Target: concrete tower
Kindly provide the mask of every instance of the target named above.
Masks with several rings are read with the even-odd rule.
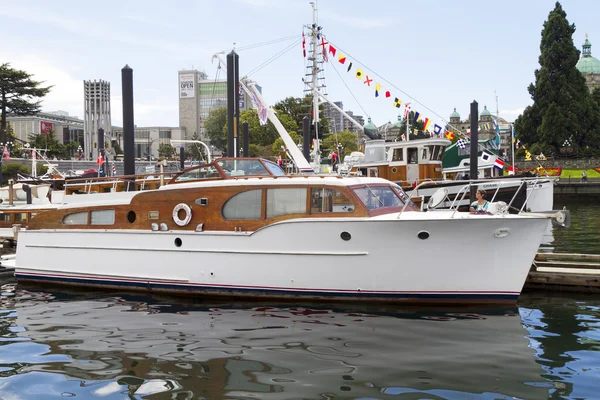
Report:
[[[96,81],[84,81],[84,153],[87,160],[95,160],[98,155],[98,131],[101,127],[104,130],[105,144],[110,144],[111,128],[110,83],[102,80]]]

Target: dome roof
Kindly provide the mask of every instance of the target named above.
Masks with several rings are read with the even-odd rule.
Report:
[[[576,68],[583,74],[600,74],[600,61],[591,55],[591,44],[586,36],[586,39],[583,45],[583,51],[581,57],[577,63]]]
[[[367,124],[364,125],[364,129],[367,129],[371,131],[375,131],[377,130],[377,126],[376,125],[372,123],[371,119],[369,116]]]
[[[459,114],[456,110],[456,108],[453,109],[455,110],[451,113],[450,118],[459,118],[460,120],[460,116]]]
[[[482,118],[484,116],[491,116],[491,113],[487,110],[487,106],[484,106],[484,109],[481,113]]]
[[[402,118],[400,114],[398,116],[397,123],[396,121],[393,125],[393,127],[400,128],[402,124]]]

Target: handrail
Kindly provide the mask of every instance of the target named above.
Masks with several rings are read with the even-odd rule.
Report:
[[[483,184],[490,183],[497,185],[490,201],[494,201],[500,189],[505,186],[519,182],[519,186],[515,193],[506,207],[510,208],[517,198],[517,196],[524,186],[530,183],[533,185],[533,190],[529,193],[525,193],[526,197],[524,202],[519,211],[520,214],[523,210],[535,188],[540,183],[550,178],[546,177],[522,177],[520,178],[509,178],[500,180],[496,179],[477,179],[465,181],[465,185],[460,187],[447,210],[455,210],[451,217],[455,215],[468,192],[469,193],[472,186],[478,187]],[[433,181],[422,181],[416,185],[410,193],[418,195],[418,190],[427,185],[428,186]],[[407,201],[397,217],[399,219],[401,215],[405,210],[408,205]],[[436,184],[432,187],[435,188]],[[447,197],[448,201],[451,200]]]

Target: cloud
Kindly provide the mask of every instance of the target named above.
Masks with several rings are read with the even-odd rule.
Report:
[[[192,44],[181,41],[176,42],[163,39],[159,39],[143,36],[134,36],[129,33],[127,34],[120,29],[118,24],[108,27],[105,22],[97,22],[91,19],[77,18],[68,18],[45,7],[31,6],[19,3],[7,2],[0,7],[0,16],[19,20],[31,24],[49,25],[79,35],[85,35],[100,39],[112,41],[134,46],[142,46],[166,51],[179,54],[186,52],[197,53],[209,51],[207,49],[196,47]]]
[[[517,108],[515,109],[508,109],[500,110],[500,115],[508,121],[513,121],[513,120],[524,112],[525,108]]]
[[[82,80],[75,78],[66,71],[48,62],[49,58],[42,54],[38,53],[36,54],[24,52],[20,53],[8,51],[4,54],[5,48],[0,49],[0,57],[7,59],[10,55],[12,69],[13,68],[26,71],[33,75],[33,79],[37,81],[43,81],[42,86],[53,86],[48,94],[42,99],[42,110],[49,111],[63,110],[68,112],[72,116],[83,118],[83,84]]]

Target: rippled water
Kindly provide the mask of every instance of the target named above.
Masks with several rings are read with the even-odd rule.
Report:
[[[571,215],[571,225],[568,229],[552,228],[553,240],[548,246],[558,253],[575,253],[600,254],[600,201],[595,197],[582,197],[578,199],[568,198],[561,198],[555,199],[554,209],[560,209],[566,206]]]
[[[246,304],[194,304],[182,299],[128,294],[54,291],[4,284],[0,307],[0,399],[61,399],[66,397],[116,399],[501,399],[590,398],[596,396],[600,373],[600,299],[592,297],[580,299],[530,295],[522,297],[520,308],[439,310],[407,308],[343,308],[339,306],[250,303]]]

